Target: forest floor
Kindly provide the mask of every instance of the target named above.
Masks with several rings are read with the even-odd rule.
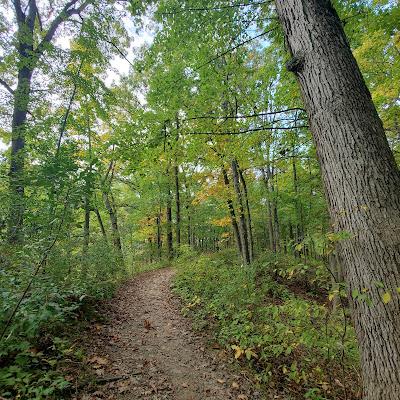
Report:
[[[191,321],[182,315],[180,301],[170,292],[174,271],[170,268],[143,273],[122,285],[114,298],[107,305],[105,324],[94,324],[91,329],[88,361],[96,377],[97,385],[86,387],[85,393],[76,394],[75,399],[84,400],[106,399],[129,400],[164,400],[225,400],[229,399],[244,400],[255,400],[264,398],[244,373],[228,359],[225,352],[216,345],[210,345],[210,340],[193,330]]]

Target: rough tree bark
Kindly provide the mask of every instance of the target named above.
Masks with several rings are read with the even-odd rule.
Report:
[[[400,297],[397,291],[400,286],[400,174],[388,144],[382,124],[360,71],[351,51],[340,20],[329,0],[276,0],[275,4],[292,58],[287,65],[288,69],[296,74],[301,90],[311,129],[316,146],[332,223],[336,231],[348,231],[351,238],[339,242],[338,253],[343,264],[361,356],[364,396],[365,400],[396,400],[400,398]],[[357,292],[367,292],[372,305],[357,299]]]

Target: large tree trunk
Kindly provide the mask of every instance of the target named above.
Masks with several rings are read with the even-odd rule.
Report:
[[[350,296],[353,317],[360,348],[364,393],[364,398],[368,400],[399,400],[400,393],[400,297],[397,291],[400,284],[400,174],[388,144],[382,124],[357,64],[351,52],[340,20],[329,0],[275,0],[277,11],[283,27],[292,58],[287,67],[296,74],[302,93],[318,155],[332,222],[336,231],[348,231],[352,237],[339,242],[338,252],[343,265]],[[371,301],[371,305],[357,298],[357,293],[366,292]]]
[[[28,1],[25,7],[20,0],[12,0],[18,28],[16,38],[16,49],[18,53],[17,69],[18,73],[17,87],[14,92],[11,144],[9,186],[10,200],[8,222],[8,241],[15,244],[21,242],[23,235],[22,231],[25,206],[24,192],[25,182],[24,172],[25,150],[25,136],[28,108],[30,100],[32,75],[40,58],[52,40],[60,25],[73,15],[82,13],[91,2],[89,1],[82,3],[79,7],[74,8],[78,0],[68,1],[51,22],[47,31],[43,33],[41,40],[34,49],[34,43],[37,38],[34,33],[36,20],[42,21],[35,0]]]
[[[25,149],[25,136],[29,97],[30,99],[32,70],[25,66],[19,70],[17,87],[14,94],[14,106],[12,122],[12,131],[11,146],[9,179],[10,203],[8,225],[8,239],[10,243],[18,243],[22,241],[22,231],[24,211],[25,207],[24,200],[24,171]],[[27,55],[23,56],[28,50],[24,45],[25,50],[20,50],[22,60],[27,60]]]

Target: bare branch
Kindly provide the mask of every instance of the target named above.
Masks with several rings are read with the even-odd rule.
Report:
[[[230,119],[252,118],[273,115],[280,114],[293,111],[300,111],[304,112],[306,111],[302,108],[287,108],[289,109],[285,109],[277,111],[263,113],[259,113],[243,115],[223,116],[208,115],[191,117],[181,120],[181,122],[184,122],[193,120],[210,119],[212,120],[225,119],[223,120]]]
[[[274,27],[272,28],[267,30],[242,42],[217,55],[211,59],[195,68],[194,71],[197,71],[220,58],[232,52],[242,46],[249,43],[254,40],[259,38],[275,30],[278,27]]]
[[[132,64],[124,53],[113,41],[103,38],[103,40],[113,46],[122,57],[133,67],[135,66]]]
[[[174,15],[186,12],[193,12],[214,11],[220,11],[228,9],[237,8],[241,8],[251,6],[255,6],[267,4],[271,3],[271,1],[267,1],[255,2],[241,3],[223,6],[213,7],[189,8],[187,8],[177,9],[171,12],[164,12],[160,14],[162,15]]]
[[[2,79],[0,77],[0,84],[4,87],[5,87],[8,92],[12,95],[14,95],[14,90],[9,86],[7,82],[6,82]]]
[[[213,136],[234,135],[239,135],[245,133],[261,131],[280,130],[291,130],[303,128],[309,128],[309,126],[307,125],[302,125],[302,126],[280,127],[263,127],[251,128],[243,130],[236,131],[216,132],[187,132],[187,134],[192,135],[208,135]]]

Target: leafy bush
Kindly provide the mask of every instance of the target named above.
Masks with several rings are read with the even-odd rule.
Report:
[[[222,345],[238,360],[252,369],[256,378],[259,382],[291,393],[296,392],[298,396],[315,399],[331,398],[340,399],[344,394],[344,387],[356,397],[358,385],[356,377],[358,354],[353,330],[343,322],[343,309],[334,310],[327,304],[311,300],[307,294],[303,296],[294,294],[286,284],[276,282],[277,269],[283,272],[283,258],[267,263],[265,258],[252,266],[226,265],[224,255],[214,255],[186,256],[180,262],[179,270],[175,282],[174,289],[185,303],[184,311],[194,316],[198,326],[202,327],[212,323],[216,340]],[[299,267],[287,265],[289,271]]]
[[[65,358],[77,360],[82,357],[80,350],[73,347],[70,332],[75,331],[80,319],[89,317],[96,300],[111,296],[118,281],[125,275],[124,270],[111,250],[105,246],[93,244],[83,259],[81,253],[75,253],[64,246],[54,249],[45,266],[34,278],[31,286],[18,308],[0,344],[0,393],[4,398],[33,400],[50,399],[58,399],[71,383],[66,379]],[[0,332],[3,331],[15,307],[32,278],[33,267],[8,268],[0,269]]]

